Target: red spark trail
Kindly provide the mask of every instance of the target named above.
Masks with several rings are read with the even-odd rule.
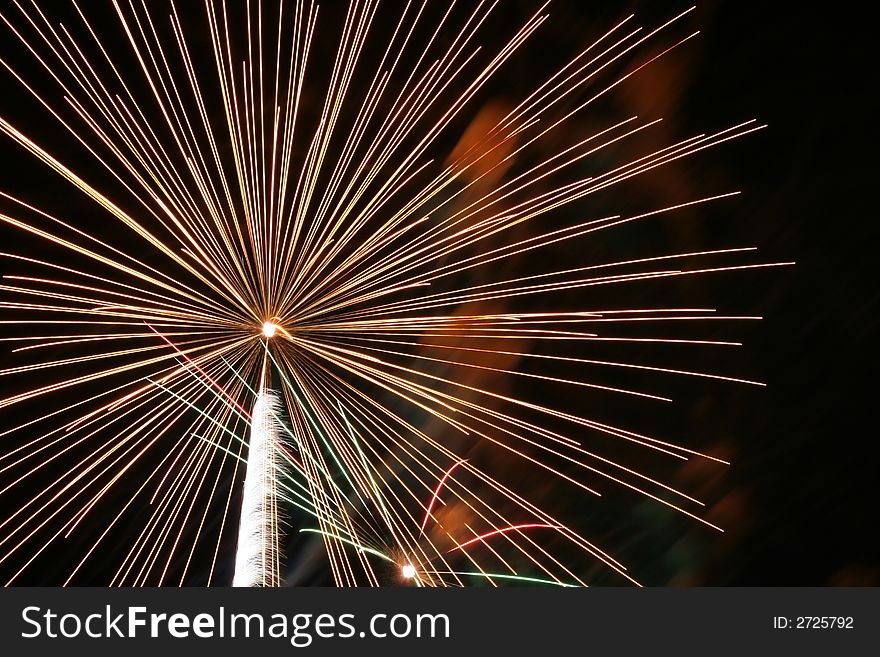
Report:
[[[455,469],[468,459],[462,459],[451,466],[445,473],[439,482],[433,494],[427,509],[425,517],[421,525],[420,531],[420,535],[424,533],[425,528],[434,506],[438,498],[440,490],[448,478]]]
[[[448,551],[450,552],[461,549],[476,542],[495,535],[505,533],[511,531],[529,528],[534,528],[563,529],[560,526],[540,523],[536,523],[532,524],[526,524],[514,525],[496,530],[480,535],[457,546]]]

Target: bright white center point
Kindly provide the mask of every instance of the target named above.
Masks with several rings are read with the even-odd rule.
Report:
[[[269,322],[265,322],[262,327],[262,331],[263,335],[267,338],[271,338],[275,335],[277,327],[275,323]]]
[[[414,566],[410,564],[405,564],[402,569],[402,574],[404,578],[409,579],[414,578],[416,574],[416,570]]]

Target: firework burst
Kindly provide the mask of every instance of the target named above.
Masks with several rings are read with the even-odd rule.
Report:
[[[15,61],[0,61],[17,86],[55,120],[59,138],[75,143],[88,168],[0,115],[2,133],[94,203],[102,224],[44,211],[35,201],[4,192],[1,219],[37,248],[4,253],[3,323],[16,360],[0,372],[10,383],[0,406],[10,425],[2,435],[0,494],[20,501],[0,524],[0,561],[14,584],[67,540],[68,584],[115,554],[109,581],[116,585],[227,583],[239,524],[237,583],[280,583],[284,553],[318,539],[337,585],[410,583],[426,587],[525,582],[584,586],[597,567],[635,583],[625,566],[589,537],[552,497],[592,501],[605,491],[632,491],[712,529],[696,498],[622,458],[638,451],[660,460],[723,459],[589,415],[584,404],[563,402],[591,394],[647,405],[671,401],[663,392],[621,382],[621,374],[658,375],[755,384],[734,376],[601,356],[600,347],[650,343],[726,349],[736,343],[672,336],[656,327],[756,318],[722,316],[712,308],[630,307],[624,299],[633,285],[780,264],[754,262],[752,248],[702,249],[605,260],[576,257],[590,240],[735,195],[715,193],[630,212],[596,211],[598,195],[761,127],[753,120],[622,158],[660,119],[620,116],[585,132],[581,117],[694,35],[677,36],[689,11],[645,29],[631,16],[615,24],[509,104],[487,106],[484,90],[549,18],[542,4],[495,50],[479,46],[504,5],[412,2],[388,9],[371,0],[349,4],[335,31],[313,2],[206,2],[198,34],[174,4],[161,13],[153,3],[112,1],[113,32],[76,2],[63,23],[38,5],[15,2],[0,13],[8,35],[48,82],[39,86]],[[619,302],[593,306],[611,288]]]

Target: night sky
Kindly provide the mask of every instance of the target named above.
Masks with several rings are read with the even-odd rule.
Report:
[[[755,117],[769,128],[688,159],[596,199],[588,211],[618,213],[631,206],[657,207],[684,198],[742,190],[736,199],[613,236],[616,241],[585,244],[583,253],[560,252],[557,257],[570,262],[652,251],[758,246],[757,262],[796,261],[796,266],[677,281],[664,287],[626,288],[628,306],[668,301],[687,307],[717,307],[722,314],[759,315],[763,321],[703,328],[702,339],[740,339],[745,346],[719,357],[692,350],[665,353],[665,362],[685,368],[702,368],[766,382],[767,388],[663,379],[656,386],[677,399],[674,408],[651,414],[650,408],[610,399],[601,409],[604,416],[720,454],[733,463],[728,469],[688,465],[665,474],[707,500],[706,517],[727,529],[721,536],[632,495],[612,496],[599,511],[578,498],[571,505],[586,530],[630,566],[638,580],[650,585],[880,585],[876,407],[878,292],[874,272],[879,231],[874,196],[877,177],[877,78],[868,21],[850,9],[782,7],[775,3],[703,2],[680,33],[698,29],[700,35],[600,104],[577,125],[585,130],[613,115],[664,116],[663,126],[651,136],[657,147],[675,138],[720,129]],[[487,109],[527,94],[541,74],[633,10],[643,25],[655,24],[687,7],[673,3],[557,2],[550,3],[550,20],[484,91],[456,128],[460,136]],[[4,136],[0,140],[0,189],[93,230],[107,227],[107,215]],[[88,177],[108,178],[5,70],[0,70],[0,114]],[[85,531],[52,547],[17,584],[58,584],[71,553],[81,553],[93,534]],[[298,583],[329,584],[328,573],[312,555],[316,543],[297,539],[287,546],[287,562]],[[0,25],[0,56],[40,90],[53,88],[5,25]],[[534,3],[505,2],[483,40],[489,50],[536,9]],[[35,254],[73,264],[69,256],[2,224],[0,250]],[[94,27],[132,63],[110,5],[103,11],[87,2]],[[211,49],[207,35],[197,33],[205,14],[199,3],[181,3],[181,19],[195,36],[193,48]],[[32,404],[0,409],[0,431],[43,409]],[[0,495],[0,522],[30,494],[25,486]],[[34,385],[34,378],[0,377],[0,392],[6,397]],[[317,42],[318,63],[332,56],[335,32],[325,26],[326,42]],[[127,550],[126,532],[122,530],[105,557],[111,563]],[[95,565],[78,584],[105,584],[108,570]],[[139,250],[140,242],[119,232],[109,234],[120,249]],[[103,514],[131,492],[124,483],[109,497]],[[0,343],[0,369],[21,362]],[[53,7],[59,21],[75,25],[70,7]],[[338,21],[339,7],[328,2],[320,21]],[[123,190],[108,180],[107,194],[125,204]],[[18,27],[24,20],[11,5],[2,9]],[[321,98],[305,94],[305,114],[313,111]],[[10,447],[26,440],[22,435],[1,437]],[[2,325],[3,337],[18,335],[15,325]],[[12,204],[0,198],[0,211],[15,215]],[[5,581],[16,569],[6,562],[0,568]],[[457,142],[451,138],[439,145],[447,155]],[[0,269],[7,274],[14,264],[4,256]],[[371,57],[382,43],[379,38],[365,56]],[[5,320],[20,316],[0,308]],[[142,84],[132,67],[131,85]]]

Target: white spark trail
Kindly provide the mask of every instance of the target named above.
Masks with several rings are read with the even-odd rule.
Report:
[[[272,390],[264,390],[258,396],[253,408],[247,465],[241,509],[241,515],[233,585],[237,587],[264,586],[276,586],[280,583],[279,550],[278,494],[280,439],[281,428],[279,418],[280,400]]]

